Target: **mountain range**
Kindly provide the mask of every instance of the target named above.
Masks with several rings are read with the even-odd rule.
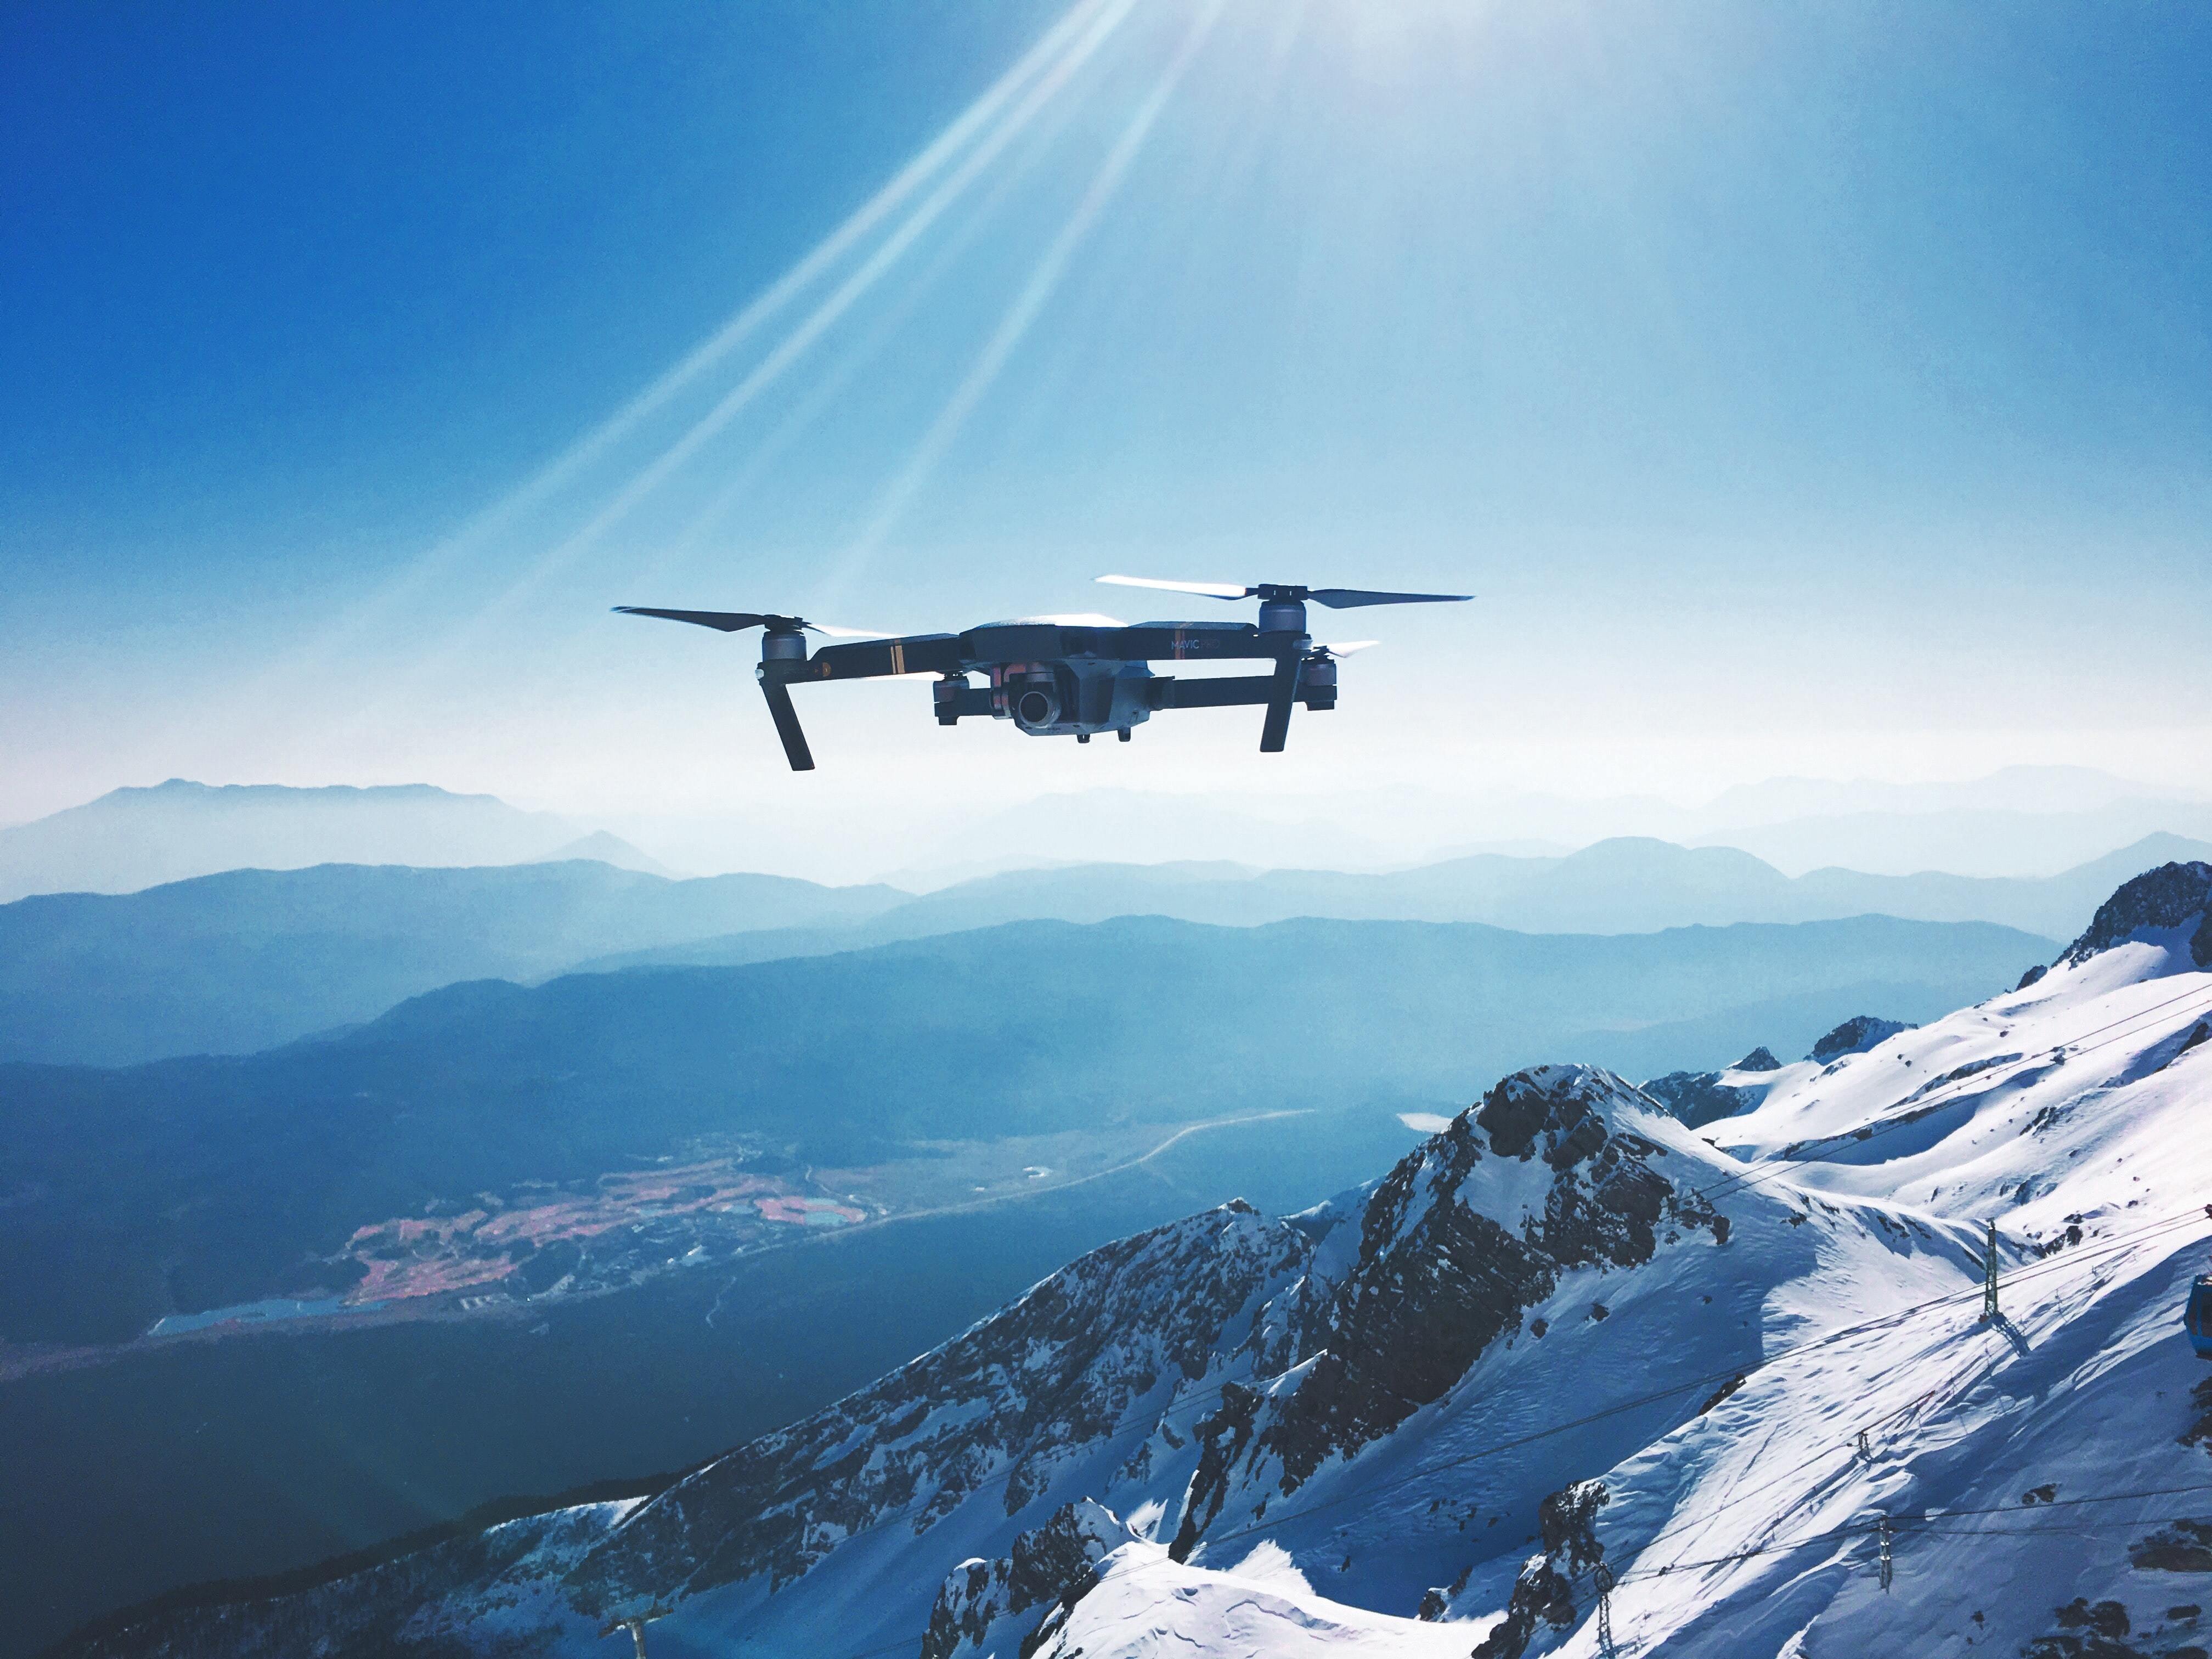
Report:
[[[1484,854],[1388,874],[1263,870],[1223,864],[1066,866],[996,873],[915,897],[886,886],[828,888],[783,878],[738,875],[675,881],[574,862],[554,866],[422,870],[336,866],[201,877],[127,895],[42,895],[0,907],[0,1060],[117,1065],[185,1054],[249,1052],[374,1018],[398,1001],[465,978],[537,980],[575,969],[738,964],[853,950],[1023,921],[1095,921],[1146,914],[1242,927],[1303,917],[1479,922],[1531,933],[1618,933],[1881,915],[1935,921],[1990,921],[2046,938],[2071,937],[2118,882],[2166,860],[2212,855],[2212,848],[2160,835],[2051,878],[1887,878],[1829,869],[1792,879],[1745,854],[1643,840],[1613,840],[1562,857]]]
[[[288,869],[334,862],[435,866],[507,864],[551,858],[591,858],[624,867],[666,873],[643,853],[605,831],[590,831],[555,814],[522,811],[493,796],[458,794],[427,785],[300,788],[271,785],[214,786],[174,778],[155,787],[123,788],[30,823],[0,829],[0,902],[44,892],[125,893],[197,876],[242,868]]]
[[[540,978],[586,957],[732,931],[850,925],[905,901],[891,888],[825,888],[781,876],[732,875],[679,881],[581,860],[459,869],[334,864],[299,870],[234,870],[122,895],[43,894],[0,906],[0,1060],[123,1065],[179,1054],[248,1053],[374,1018],[403,1000],[460,980]]]
[[[957,866],[1042,852],[1070,862],[1235,860],[1279,867],[1376,868],[1441,861],[1473,852],[1578,848],[1607,838],[1643,837],[1748,851],[1793,875],[1831,866],[1900,876],[1932,869],[1990,876],[2047,875],[2161,830],[2212,841],[2212,801],[2190,788],[2140,783],[2087,767],[2014,766],[1976,780],[1919,783],[1778,778],[1736,787],[1692,806],[1650,795],[1583,799],[1488,788],[1462,793],[1395,781],[1351,790],[1239,799],[1103,788],[1054,794],[940,823],[902,820],[897,838],[871,867]],[[694,863],[709,855],[698,837],[678,824],[641,820],[638,832],[652,844],[697,845]],[[749,820],[749,836],[776,838],[775,826]]]
[[[2162,863],[2212,854],[2212,846],[2160,833],[2054,877],[1972,878],[1933,872],[1898,878],[1827,868],[1793,878],[1746,853],[1723,848],[1688,848],[1648,838],[1613,838],[1559,857],[1483,854],[1388,873],[1255,869],[1227,864],[1081,865],[1001,872],[931,892],[870,919],[854,935],[863,941],[914,937],[1018,920],[1093,921],[1125,915],[1158,915],[1223,925],[1248,926],[1297,917],[1479,922],[1532,933],[1634,933],[1688,926],[1811,921],[1879,914],[1915,920],[1988,921],[2052,936],[2072,936],[2119,882]],[[692,945],[623,960],[696,960],[713,945]]]
[[[2212,1094],[2212,864],[2170,865],[2122,886],[2046,973],[1782,1078],[1750,1111],[1693,1131],[1613,1071],[1583,1062],[1515,1067],[1382,1177],[1287,1218],[1227,1204],[1089,1253],[989,1317],[836,1404],[643,1492],[525,1516],[388,1563],[242,1599],[216,1592],[89,1630],[62,1650],[88,1656],[597,1653],[631,1620],[660,1650],[1027,1659],[1329,1659],[1365,1654],[1787,1656],[1984,1650],[2033,1659],[2197,1659],[2212,1570],[2212,1392],[2179,1326],[2212,1215],[2212,1145],[2196,1127]]]

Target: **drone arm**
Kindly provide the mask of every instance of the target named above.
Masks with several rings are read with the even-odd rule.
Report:
[[[1281,752],[1285,747],[1292,706],[1297,698],[1304,659],[1302,653],[1287,651],[1279,658],[1271,680],[1260,748],[1262,753]]]
[[[758,672],[762,690],[793,771],[814,770],[814,763],[793,703],[786,678],[776,671],[776,665],[763,662]]]
[[[1267,702],[1273,683],[1273,675],[1191,679],[1162,676],[1145,682],[1152,708],[1158,710],[1258,705]]]
[[[802,677],[811,679],[844,679],[918,674],[958,674],[963,668],[958,636],[941,634],[908,636],[825,646],[818,648],[806,662]]]

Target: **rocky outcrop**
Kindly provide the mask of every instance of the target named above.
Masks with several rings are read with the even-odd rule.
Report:
[[[2128,1547],[2131,1563],[2138,1571],[2197,1573],[2212,1572],[2212,1521],[2182,1518],[2154,1531]]]
[[[1126,1426],[1135,1405],[1164,1384],[1193,1382],[1246,1336],[1253,1309],[1301,1272],[1311,1244],[1298,1231],[1236,1202],[1094,1250],[951,1341],[828,1410],[716,1460],[647,1504],[572,1577],[569,1587],[587,1613],[605,1617],[758,1576],[778,1586],[798,1577],[854,1534],[888,1525],[921,1534],[967,1499],[995,1486],[1004,1513],[1012,1516],[1047,1489],[1057,1469]]]
[[[82,1638],[70,1646],[72,1659],[157,1655],[162,1659],[289,1659],[299,1655],[452,1659],[543,1653],[565,1610],[542,1603],[543,1593],[607,1534],[634,1503],[587,1504],[517,1520],[447,1542],[295,1594],[173,1611]],[[491,1607],[504,1614],[489,1628],[476,1628],[471,1613]]]
[[[1514,1583],[1506,1613],[1472,1651],[1472,1659],[1521,1659],[1541,1623],[1561,1631],[1572,1626],[1577,1616],[1577,1581],[1601,1561],[1605,1548],[1594,1534],[1596,1514],[1610,1499],[1604,1484],[1590,1480],[1548,1495],[1540,1505],[1539,1517],[1543,1551],[1525,1562]]]
[[[1915,1029],[1910,1023],[1889,1020],[1869,1015],[1860,1015],[1845,1021],[1819,1039],[1806,1058],[1819,1064],[1828,1064],[1847,1054],[1867,1052],[1900,1031]]]
[[[1197,1430],[1203,1447],[1170,1553],[1188,1559],[1237,1486],[1292,1492],[1329,1458],[1349,1457],[1445,1393],[1492,1342],[1521,1328],[1528,1310],[1550,1297],[1564,1272],[1578,1267],[1627,1268],[1650,1260],[1662,1229],[1705,1228],[1724,1241],[1728,1224],[1690,1188],[1678,1188],[1655,1166],[1668,1153],[1619,1121],[1620,1112],[1652,1112],[1655,1103],[1610,1073],[1587,1066],[1544,1066],[1512,1074],[1386,1176],[1360,1212],[1357,1261],[1336,1282],[1300,1286],[1302,1303],[1284,1322],[1298,1337],[1270,1393],[1236,1389]]]
[[[948,1659],[993,1651],[1032,1654],[1051,1615],[1072,1607],[1097,1583],[1097,1564],[1131,1537],[1119,1518],[1103,1506],[1087,1499],[1064,1505],[1042,1526],[1018,1535],[1008,1555],[993,1562],[973,1559],[957,1566],[939,1591],[921,1650],[921,1659]]]
[[[2198,862],[2166,864],[2127,881],[2099,908],[2087,929],[2061,955],[2061,963],[2075,963],[2129,941],[2142,932],[2191,928],[2188,946],[2191,961],[2199,968],[2212,969],[2212,864]]]
[[[1645,1080],[1638,1088],[1678,1121],[1692,1128],[1757,1109],[1774,1085],[1763,1079],[1784,1068],[1768,1048],[1760,1045],[1734,1064],[1720,1072],[1675,1072]]]
[[[1764,1097],[1765,1089],[1744,1090],[1720,1081],[1724,1073],[1677,1072],[1645,1080],[1638,1088],[1687,1127],[1698,1127],[1753,1109]]]

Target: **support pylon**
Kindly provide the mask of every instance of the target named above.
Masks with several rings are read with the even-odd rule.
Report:
[[[600,1635],[603,1638],[625,1630],[633,1638],[635,1659],[645,1659],[646,1652],[645,1626],[647,1622],[666,1616],[671,1609],[655,1603],[641,1613],[611,1621],[601,1629]]]
[[[1982,1322],[1996,1323],[2000,1318],[1998,1295],[1998,1261],[1996,1224],[1993,1219],[1986,1223],[1984,1300],[1981,1319]]]
[[[1874,1461],[1868,1429],[1861,1428],[1857,1433],[1856,1446],[1856,1455],[1870,1463]]]
[[[1893,1532],[1889,1519],[1886,1515],[1881,1517],[1879,1526],[1879,1570],[1881,1588],[1887,1594],[1891,1589],[1893,1571]]]
[[[1612,1627],[1610,1607],[1610,1595],[1616,1581],[1610,1569],[1601,1562],[1596,1567],[1595,1579],[1597,1594],[1596,1630],[1598,1650],[1601,1659],[1619,1659]]]

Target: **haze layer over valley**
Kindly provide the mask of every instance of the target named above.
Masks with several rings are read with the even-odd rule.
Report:
[[[918,894],[881,882],[841,887],[750,874],[690,880],[605,866],[607,849],[570,842],[551,855],[504,867],[404,868],[410,862],[449,863],[476,849],[481,822],[535,823],[495,801],[430,791],[220,791],[174,784],[82,808],[103,825],[96,841],[116,872],[155,866],[185,848],[201,862],[249,864],[277,846],[307,868],[233,870],[112,896],[55,893],[0,906],[0,1060],[125,1064],[178,1054],[246,1052],[371,1019],[399,1000],[467,977],[538,980],[564,971],[652,965],[726,965],[842,951],[1018,921],[1094,921],[1146,915],[1241,927],[1297,918],[1479,922],[1522,932],[1616,933],[1881,915],[1908,920],[1990,922],[2048,938],[2070,937],[2116,883],[2162,861],[2203,855],[2212,845],[2158,833],[2047,878],[1877,877],[1832,867],[1792,878],[1742,852],[1634,838],[1603,840],[1571,854],[1474,854],[1395,871],[1360,873],[1201,863],[1073,865],[977,876]]]

